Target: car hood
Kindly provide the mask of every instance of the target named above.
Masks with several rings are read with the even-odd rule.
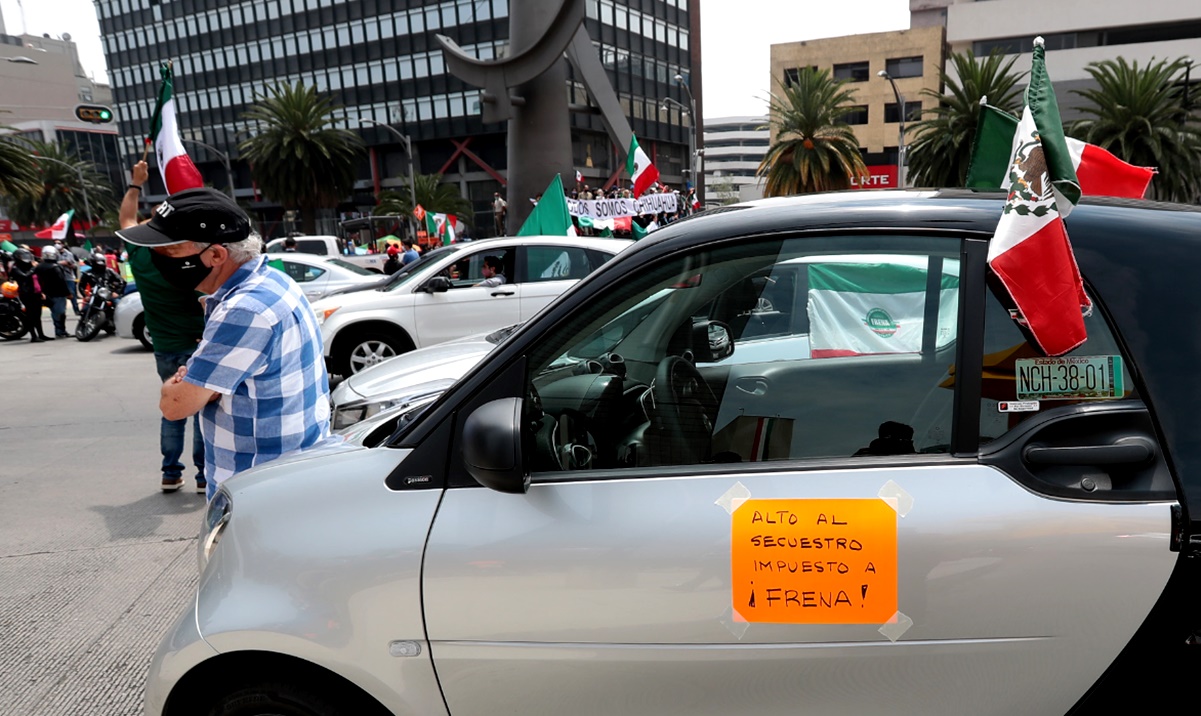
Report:
[[[415,388],[429,384],[452,383],[468,371],[496,346],[485,340],[476,338],[471,340],[454,341],[408,352],[379,364],[352,376],[340,383],[331,396],[335,405],[340,406],[352,401],[381,398],[385,396],[411,394]]]

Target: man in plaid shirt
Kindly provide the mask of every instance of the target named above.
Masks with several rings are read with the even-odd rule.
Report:
[[[261,238],[251,231],[248,216],[224,194],[206,187],[179,192],[157,207],[150,221],[117,233],[130,243],[154,248],[153,261],[165,279],[175,285],[209,294],[205,302],[205,327],[202,340],[187,364],[163,384],[160,407],[165,418],[173,421],[200,412],[210,500],[220,483],[237,473],[291,452],[315,445],[330,437],[328,376],[325,369],[321,336],[310,305],[297,284],[283,272],[269,267],[260,252]]]

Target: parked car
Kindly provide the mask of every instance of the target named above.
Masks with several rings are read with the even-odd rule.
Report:
[[[331,374],[349,376],[386,359],[408,351],[527,320],[573,284],[597,268],[630,244],[628,240],[572,237],[516,237],[449,245],[422,262],[424,266],[408,273],[403,278],[372,291],[343,294],[318,301],[313,307],[323,335],[325,353]],[[491,287],[481,286],[485,257],[498,257],[504,265],[505,284]]]
[[[314,255],[288,252],[283,254],[272,254],[267,257],[275,265],[280,266],[300,287],[310,301],[315,301],[332,291],[357,287],[372,287],[381,285],[384,280],[379,274],[347,261],[345,257],[322,257]]]
[[[344,241],[334,236],[320,235],[306,236],[293,236],[296,242],[296,252],[285,252],[285,246],[286,238],[275,239],[267,243],[266,252],[270,254],[287,253],[297,253],[308,254],[327,258],[338,257],[347,262],[369,270],[378,275],[383,273],[383,267],[387,259],[386,254],[379,253],[363,254],[348,254],[344,249]]]
[[[1089,340],[1062,358],[1042,357],[989,282],[985,256],[1005,199],[999,193],[905,191],[816,195],[749,203],[663,227],[585,279],[523,325],[431,403],[365,421],[355,440],[260,465],[223,483],[208,508],[199,545],[199,590],[153,656],[146,692],[146,714],[225,713],[250,703],[261,713],[318,714],[776,714],[1112,713],[1137,684],[1158,684],[1190,661],[1199,630],[1195,588],[1201,566],[1201,443],[1194,437],[1201,385],[1190,372],[1199,355],[1188,330],[1201,298],[1185,289],[1201,269],[1201,208],[1087,198],[1065,222],[1094,308],[1085,319]],[[808,346],[785,340],[776,354],[738,360],[747,334],[789,331],[807,320]],[[1176,698],[1150,687],[1137,696],[1153,711],[1172,707]]]
[[[143,304],[140,292],[134,291],[125,294],[117,304],[114,313],[114,322],[117,335],[123,338],[139,340],[146,350],[153,350],[153,343],[152,338],[145,324]]]

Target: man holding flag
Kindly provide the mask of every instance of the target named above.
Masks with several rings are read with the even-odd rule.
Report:
[[[1025,94],[1026,103],[1012,140],[1012,153],[1008,170],[1010,191],[998,226],[989,246],[988,263],[1018,311],[1017,319],[1046,356],[1058,356],[1071,351],[1086,341],[1083,313],[1092,310],[1062,221],[1080,199],[1081,190],[1064,134],[1052,85],[1046,72],[1043,39],[1035,38],[1030,81]]]

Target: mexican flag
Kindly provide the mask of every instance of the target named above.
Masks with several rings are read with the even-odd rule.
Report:
[[[997,229],[989,245],[988,264],[1017,307],[1019,324],[1025,327],[1038,347],[1048,356],[1062,355],[1081,345],[1087,339],[1083,317],[1091,309],[1065,228],[1063,220],[1078,201],[1082,190],[1077,180],[1073,155],[1065,142],[1055,95],[1046,71],[1043,39],[1036,37],[1025,107],[1013,139],[1013,150],[1008,172],[1010,189]]]
[[[173,194],[186,189],[203,187],[202,177],[184,149],[177,124],[173,85],[173,72],[171,63],[167,63],[161,69],[162,81],[146,144],[153,144],[162,178],[168,194]]]
[[[72,236],[71,228],[71,223],[73,219],[74,211],[73,209],[66,212],[58,218],[50,228],[35,233],[35,238],[42,239],[66,240]]]
[[[655,185],[659,177],[659,173],[638,143],[636,136],[632,134],[631,142],[627,156],[627,171],[630,175],[634,185],[633,192],[634,198],[640,197],[645,190]]]
[[[576,229],[569,211],[560,175],[555,174],[542,197],[515,235],[519,236],[577,236]]]
[[[439,236],[443,245],[447,245],[453,242],[456,238],[457,216],[440,213],[427,214],[427,222],[432,215],[435,229],[434,235]]]
[[[1065,142],[1078,178],[1082,195],[1143,198],[1156,169],[1129,165],[1102,147],[1065,136]],[[970,188],[1009,188],[1009,162],[1014,149],[1013,144],[1019,120],[1005,112],[986,103],[983,97],[966,184]]]
[[[923,261],[921,266],[887,262],[873,263],[825,263],[809,265],[808,311],[810,323],[810,357],[818,358],[921,352],[922,346],[927,280],[927,270]],[[936,335],[955,335],[959,278],[944,272],[941,277],[938,316],[948,324],[940,325]]]

